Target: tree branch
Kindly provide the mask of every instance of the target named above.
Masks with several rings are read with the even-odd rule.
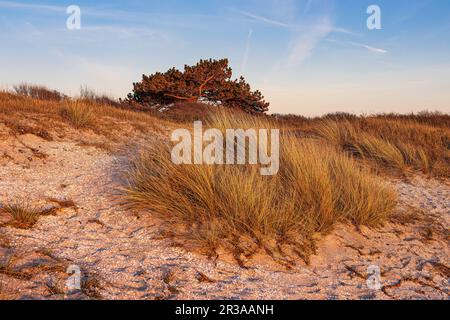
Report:
[[[169,94],[164,94],[164,96],[174,98],[180,100],[190,101],[194,101],[195,100],[199,98],[197,97],[183,97],[175,95]]]
[[[199,88],[199,99],[202,96],[203,90],[206,85],[212,80],[214,79],[215,75],[213,74],[204,81]]]

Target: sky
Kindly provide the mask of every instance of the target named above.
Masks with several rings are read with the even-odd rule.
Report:
[[[387,112],[408,113],[426,110],[450,113],[450,0],[171,0],[26,1],[0,1],[0,86],[5,88],[23,82],[42,84],[75,96],[83,85],[116,98],[123,97],[131,91],[133,82],[140,81],[142,75],[195,63],[202,58],[229,58],[235,77],[244,76],[254,89],[260,89],[271,104],[270,113],[288,113],[313,116],[334,112],[347,112],[369,114]],[[69,15],[66,8],[76,4],[81,10],[81,29],[66,28]],[[381,13],[381,29],[368,29],[367,20],[372,16],[366,12],[370,5],[378,5]]]

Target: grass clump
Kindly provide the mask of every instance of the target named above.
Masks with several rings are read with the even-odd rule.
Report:
[[[12,220],[8,225],[16,228],[25,229],[29,229],[33,227],[37,222],[42,213],[39,209],[31,205],[25,201],[17,201],[12,202],[8,203],[0,208],[11,216]]]
[[[62,107],[60,112],[62,117],[68,121],[76,128],[82,128],[91,127],[95,122],[96,115],[92,107],[92,106],[79,101],[72,101],[67,103]]]
[[[356,225],[377,226],[396,206],[396,193],[347,155],[319,140],[297,138],[293,135],[283,134],[280,143],[280,172],[273,176],[261,176],[258,165],[228,166],[176,165],[171,162],[169,145],[163,142],[156,142],[133,159],[128,173],[129,185],[127,192],[128,201],[136,208],[150,211],[165,221],[176,234],[211,252],[220,247],[248,256],[260,249],[273,252],[274,247],[287,244],[306,260],[313,251],[316,234],[329,232],[337,222],[350,222]],[[210,123],[211,127],[222,129],[228,128],[269,128],[274,125],[264,119],[247,115],[217,113]]]

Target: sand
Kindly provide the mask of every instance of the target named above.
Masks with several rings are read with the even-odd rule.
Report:
[[[83,145],[71,140],[47,141],[29,134],[16,138],[3,133],[0,127],[0,204],[12,199],[25,199],[37,206],[57,209],[55,214],[42,217],[32,229],[24,230],[6,226],[0,227],[0,299],[309,299],[449,299],[449,252],[450,186],[447,182],[418,177],[408,180],[386,180],[399,191],[400,203],[395,217],[376,230],[365,228],[358,230],[348,225],[338,225],[332,233],[319,241],[319,250],[308,267],[300,261],[290,271],[266,258],[246,261],[246,269],[227,259],[212,260],[204,256],[173,245],[173,241],[161,236],[159,223],[147,212],[132,212],[121,205],[117,190],[124,184],[120,176],[126,161],[127,149],[116,155],[97,148]],[[82,290],[69,290],[67,269],[71,266],[80,267],[82,279]],[[62,200],[73,200],[77,207],[62,207],[50,198]],[[380,271],[379,282],[367,282],[372,270]],[[8,223],[9,216],[0,210],[0,223]]]

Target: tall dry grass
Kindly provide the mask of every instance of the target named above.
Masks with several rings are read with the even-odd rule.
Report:
[[[91,127],[95,124],[96,118],[96,114],[93,107],[88,104],[78,101],[69,101],[62,106],[60,110],[61,116],[76,128],[84,128]]]
[[[439,177],[450,177],[450,129],[445,127],[430,125],[415,121],[373,117],[359,119],[321,120],[314,125],[312,131],[328,142],[358,159],[366,160],[380,170],[405,174],[411,171],[419,171]]]
[[[159,132],[163,128],[173,126],[174,124],[146,113],[142,112],[136,112],[125,108],[121,108],[114,106],[109,102],[103,102],[97,99],[91,100],[84,98],[66,98],[62,100],[40,98],[24,94],[18,94],[14,92],[0,91],[0,122],[13,129],[18,126],[25,126],[30,127],[31,123],[34,127],[45,128],[49,131],[54,130],[59,135],[62,130],[68,124],[78,130],[91,130],[100,135],[110,139],[126,138],[129,139],[130,131],[136,133],[144,133]],[[128,131],[128,137],[124,137],[124,131]]]
[[[156,142],[132,160],[128,173],[129,186],[126,191],[129,203],[134,207],[154,214],[166,222],[168,227],[177,235],[200,247],[207,248],[210,253],[219,248],[225,248],[231,251],[249,255],[259,248],[267,250],[269,243],[289,244],[295,247],[297,254],[306,259],[313,251],[315,234],[329,231],[338,222],[351,222],[357,225],[378,226],[396,205],[396,193],[348,156],[321,142],[311,139],[300,139],[292,135],[284,134],[281,140],[280,172],[274,176],[261,176],[259,166],[244,165],[238,166],[176,165],[171,161],[170,146],[163,142]],[[218,112],[209,119],[209,126],[223,130],[233,128],[272,128],[275,124],[263,118],[233,113]]]
[[[177,235],[211,251],[219,247],[246,254],[274,243],[287,243],[297,247],[299,255],[306,259],[313,250],[315,234],[330,231],[337,222],[346,221],[358,225],[378,225],[395,206],[396,194],[368,171],[370,167],[397,175],[417,171],[440,177],[450,177],[450,116],[442,114],[396,115],[385,115],[362,117],[344,114],[329,115],[322,118],[251,116],[235,110],[231,112],[219,111],[206,118],[203,113],[206,107],[198,112],[196,104],[174,111],[172,120],[188,122],[205,118],[208,126],[224,130],[228,128],[282,128],[280,170],[277,176],[262,177],[258,166],[175,166],[170,159],[170,145],[157,141],[132,160],[128,174],[129,179],[128,200],[133,206],[153,213],[163,219]],[[131,110],[92,94],[75,99],[53,97],[40,87],[24,86],[13,92],[0,92],[0,122],[12,127],[22,122],[41,121],[46,128],[61,123],[67,123],[80,130],[92,130],[109,138],[119,135],[129,140],[130,134],[137,131],[152,133],[158,127],[175,128],[178,124],[141,112]],[[132,128],[121,131],[127,125]]]

